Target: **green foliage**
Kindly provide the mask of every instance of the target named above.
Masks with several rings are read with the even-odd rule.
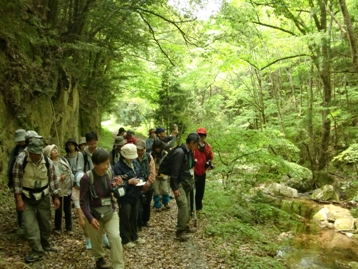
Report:
[[[99,138],[98,147],[104,148],[104,149],[108,150],[108,151],[112,149],[114,140],[114,134],[109,130],[105,128],[102,128],[100,133]]]
[[[250,201],[245,201],[242,195],[246,190],[239,189],[224,191],[221,185],[216,182],[209,181],[206,189],[204,214],[206,214],[211,225],[205,230],[205,235],[213,238],[215,243],[211,248],[217,248],[220,256],[225,259],[226,263],[232,268],[285,268],[281,261],[274,258],[277,252],[285,243],[275,240],[280,232],[275,226],[288,221],[294,222],[291,216],[287,213],[277,208],[260,201],[260,198]]]
[[[358,160],[358,144],[352,144],[345,150],[336,156],[334,157],[332,161],[336,161],[344,163],[356,163]]]

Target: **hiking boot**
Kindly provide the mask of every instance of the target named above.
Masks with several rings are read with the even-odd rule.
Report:
[[[86,249],[88,250],[92,250],[91,240],[90,242],[90,240],[86,240]]]
[[[54,247],[50,246],[46,246],[48,247],[43,247],[44,251],[57,253],[58,251],[58,249]]]
[[[61,230],[56,230],[53,232],[57,235],[61,235],[62,231],[61,233]]]
[[[194,228],[190,228],[188,225],[185,230],[186,233],[196,233],[197,231],[198,230]]]
[[[66,233],[67,231],[67,235],[72,236],[73,235],[73,231],[71,230],[67,230]]]
[[[25,258],[25,262],[28,263],[35,262],[41,260],[45,259],[44,258],[44,256],[45,255],[41,254],[32,253],[28,255]]]
[[[106,262],[103,257],[99,259],[96,262],[96,268],[98,269],[102,269],[111,268],[111,265]]]
[[[146,240],[142,238],[138,238],[135,242],[136,243],[142,244],[146,243]]]
[[[169,204],[164,204],[164,208],[168,210],[171,208]]]
[[[161,212],[161,208],[156,208],[156,212]]]
[[[128,249],[135,247],[135,243],[131,242],[124,244],[123,246]]]
[[[180,242],[184,242],[189,240],[190,238],[191,237],[184,232],[176,232],[176,239],[180,241]]]

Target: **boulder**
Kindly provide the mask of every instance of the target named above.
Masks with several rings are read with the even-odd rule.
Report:
[[[322,187],[318,189],[317,189],[312,193],[311,198],[316,200],[325,201],[339,201],[339,197],[337,193],[332,185],[326,185]]]
[[[347,217],[345,218],[339,218],[335,220],[334,225],[335,229],[339,230],[340,231],[350,231],[354,230],[355,219],[352,217]]]
[[[272,183],[268,184],[261,186],[261,189],[263,193],[268,194],[275,196],[294,197],[298,197],[298,192],[297,190],[279,183]]]

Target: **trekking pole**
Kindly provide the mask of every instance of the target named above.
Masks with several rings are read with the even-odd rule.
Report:
[[[194,223],[194,227],[197,227],[197,221],[196,208],[195,193],[195,185],[194,183],[193,194],[193,198],[192,196],[193,202],[193,207]]]

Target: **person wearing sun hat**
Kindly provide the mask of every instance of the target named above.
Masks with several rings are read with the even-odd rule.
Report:
[[[78,147],[80,152],[83,152],[86,146],[86,138],[84,137],[80,137],[79,144],[78,142]]]
[[[112,166],[116,164],[119,160],[121,155],[120,154],[121,149],[127,142],[127,140],[122,136],[116,136],[115,139],[113,148],[110,153],[110,162]]]
[[[57,249],[51,246],[50,240],[51,226],[50,218],[51,214],[50,199],[52,195],[55,209],[59,209],[60,202],[58,197],[60,193],[59,180],[56,175],[54,164],[50,159],[43,154],[43,140],[41,139],[32,137],[29,141],[28,145],[24,152],[27,153],[17,157],[13,170],[13,175],[15,186],[14,191],[16,195],[17,203],[17,209],[23,212],[23,224],[26,236],[30,246],[32,253],[25,257],[25,262],[29,263],[44,259],[44,251],[57,252]]]
[[[14,141],[16,144],[14,148],[11,151],[8,163],[7,171],[6,173],[8,180],[8,187],[13,190],[14,181],[13,183],[12,171],[16,158],[19,154],[21,152],[25,149],[25,140],[26,130],[22,129],[19,129],[15,131],[14,137]],[[20,228],[22,225],[22,212],[17,210],[17,223]],[[15,203],[16,201],[16,196],[15,198]]]
[[[59,152],[58,147],[53,144],[45,147],[44,151],[44,155],[48,157],[52,160],[55,167],[56,175],[60,182],[60,186],[61,190],[60,195],[60,206],[55,212],[55,233],[59,235],[61,234],[62,218],[62,208],[65,215],[65,221],[66,231],[68,235],[73,235],[72,228],[71,203],[71,196],[72,188],[74,181],[74,176],[71,170],[70,164],[68,162],[65,158],[59,158]]]
[[[142,244],[146,241],[143,239],[138,237],[137,230],[137,222],[140,196],[142,191],[142,186],[145,182],[143,172],[140,164],[137,159],[138,157],[136,144],[126,144],[121,149],[121,159],[113,167],[114,175],[120,177],[123,181],[126,188],[126,193],[118,201],[120,208],[119,214],[120,218],[120,233],[122,240],[122,242],[126,248],[133,248],[136,243]]]
[[[65,149],[66,153],[65,157],[70,165],[73,175],[84,170],[84,160],[83,155],[79,150],[78,145],[75,139],[74,138],[70,138],[66,141],[65,145]]]

